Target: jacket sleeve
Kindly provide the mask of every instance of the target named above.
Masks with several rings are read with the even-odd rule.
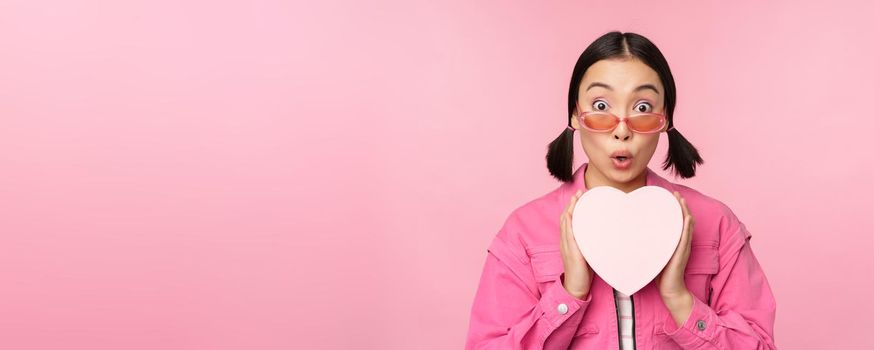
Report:
[[[573,338],[592,297],[590,292],[585,300],[579,299],[568,293],[562,284],[563,273],[549,283],[542,296],[537,287],[527,253],[519,241],[511,238],[515,242],[511,243],[506,240],[506,231],[502,230],[490,244],[472,307],[465,349],[567,349]]]
[[[753,253],[750,243],[751,234],[729,209],[727,234],[720,246],[720,269],[712,279],[711,306],[693,295],[693,305],[691,314],[682,326],[678,327],[670,315],[664,320],[664,332],[685,349],[775,349],[773,330],[776,310],[776,303],[772,291],[761,266]]]

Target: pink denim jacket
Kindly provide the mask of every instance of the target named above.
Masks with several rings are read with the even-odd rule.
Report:
[[[578,299],[568,293],[562,285],[563,265],[559,248],[560,214],[577,190],[586,191],[583,175],[588,162],[574,172],[574,180],[514,210],[491,242],[471,310],[465,349],[619,349],[618,314],[612,288],[595,274],[590,292],[585,300]],[[661,299],[654,281],[631,296],[634,318],[633,341],[636,349],[775,349],[773,329],[775,319],[776,303],[769,284],[750,246],[750,232],[726,205],[691,188],[670,182],[647,168],[646,185],[656,185],[681,194],[695,220],[690,256],[685,271],[685,282],[693,297],[692,312],[683,325],[678,327]]]

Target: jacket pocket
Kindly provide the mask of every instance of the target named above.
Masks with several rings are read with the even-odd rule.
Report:
[[[682,350],[683,348],[664,332],[662,323],[655,324],[655,329],[653,337],[653,349],[660,350]]]
[[[539,290],[541,294],[545,291],[549,284],[555,281],[563,271],[563,265],[559,248],[554,245],[543,245],[539,246],[533,246],[526,249],[530,260],[534,278],[538,285]]]
[[[578,328],[574,336],[575,337],[590,335],[596,334],[600,332],[599,327],[595,324],[581,324]]]
[[[708,241],[706,242],[693,242],[689,258],[684,275],[686,286],[697,298],[709,304],[711,291],[711,278],[719,271],[719,262],[718,243],[714,241]]]

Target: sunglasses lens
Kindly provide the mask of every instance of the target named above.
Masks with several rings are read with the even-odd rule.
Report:
[[[650,132],[658,130],[662,127],[662,119],[659,115],[653,114],[643,114],[635,116],[628,119],[628,124],[630,128],[639,132]]]
[[[583,123],[588,127],[595,130],[608,130],[612,128],[618,124],[616,118],[609,114],[605,113],[591,113],[586,115],[583,119]]]

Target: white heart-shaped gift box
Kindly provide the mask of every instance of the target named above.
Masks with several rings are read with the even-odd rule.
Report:
[[[672,256],[682,235],[683,218],[682,207],[677,199],[670,191],[658,186],[644,186],[628,193],[610,186],[597,186],[584,192],[578,200],[573,211],[572,227],[576,241],[587,262],[602,279],[618,291],[626,295],[631,295],[644,287],[660,273]]]

